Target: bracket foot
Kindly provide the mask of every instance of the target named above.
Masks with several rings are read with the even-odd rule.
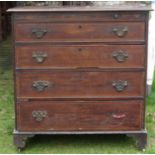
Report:
[[[147,132],[143,132],[145,133],[139,133],[131,134],[127,134],[127,136],[134,138],[136,140],[136,144],[139,149],[143,151],[145,151],[145,150],[147,143]]]
[[[21,151],[26,145],[26,143],[27,139],[34,136],[33,134],[16,134],[15,132],[14,137],[15,138],[13,138],[15,146],[17,147],[19,152],[21,152]]]

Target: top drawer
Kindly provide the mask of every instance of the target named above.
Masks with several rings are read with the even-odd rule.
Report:
[[[83,12],[79,11],[81,12],[43,12],[45,13],[39,12],[33,12],[33,15],[32,12],[26,12],[14,13],[14,20],[18,21],[37,22],[76,22],[74,21],[78,22],[85,21],[83,22],[89,21],[93,22],[104,21],[141,21],[145,21],[147,16],[147,12],[143,11],[135,11],[131,12],[123,11],[110,11],[106,12],[102,11],[98,12]]]
[[[81,23],[77,22],[75,23],[19,23],[15,24],[15,41],[20,42],[133,42],[131,43],[140,42],[144,42],[145,40],[145,23],[143,22],[110,22],[104,23],[106,22],[98,23]]]

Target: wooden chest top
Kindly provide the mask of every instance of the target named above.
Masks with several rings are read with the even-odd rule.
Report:
[[[148,11],[152,10],[150,6],[146,6],[140,5],[142,6],[124,5],[121,5],[117,6],[88,6],[72,7],[54,7],[44,6],[38,7],[40,6],[36,7],[31,6],[25,7],[18,7],[12,8],[7,11],[11,12],[76,12],[74,11],[81,12],[89,12],[93,11],[97,12],[104,11]]]

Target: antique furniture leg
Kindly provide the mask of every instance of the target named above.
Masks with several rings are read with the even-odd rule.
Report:
[[[26,146],[26,142],[28,138],[30,138],[34,136],[33,134],[26,134],[14,133],[14,143],[16,147],[17,147],[20,152],[21,150],[22,149]]]
[[[143,151],[145,151],[145,148],[147,144],[147,132],[141,132],[143,133],[138,133],[132,134],[134,133],[130,134],[127,134],[127,136],[132,137],[136,140],[136,143],[137,147]]]

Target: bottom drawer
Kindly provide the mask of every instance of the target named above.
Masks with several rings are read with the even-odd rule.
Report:
[[[133,130],[140,130],[143,126],[143,110],[144,104],[142,100],[131,100],[127,101],[31,101],[27,103],[25,102],[17,104],[17,130],[20,131],[108,131]]]

